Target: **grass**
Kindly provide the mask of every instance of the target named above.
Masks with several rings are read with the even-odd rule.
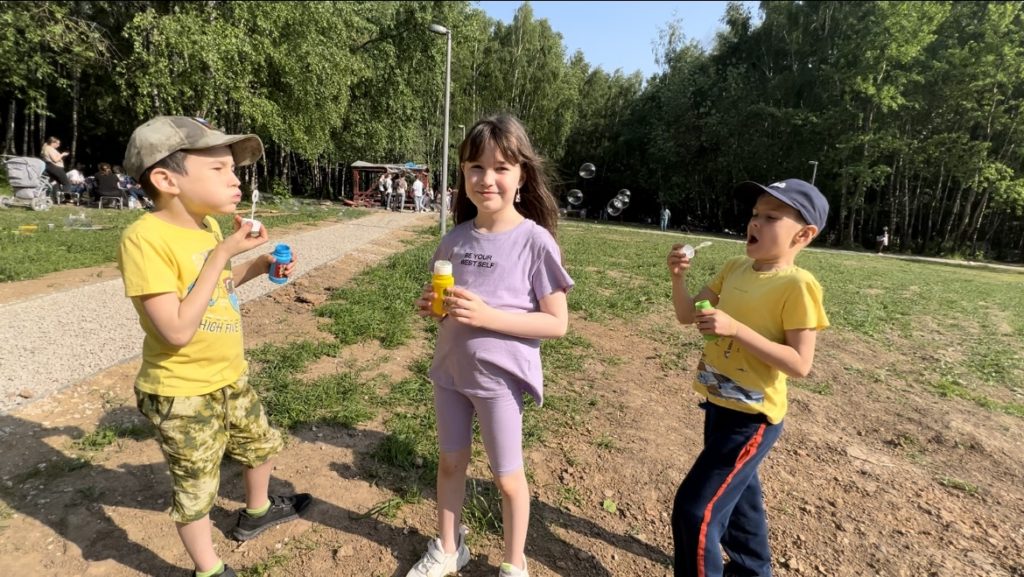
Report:
[[[121,234],[123,230],[142,215],[142,211],[85,208],[63,205],[40,212],[18,207],[0,210],[0,282],[27,280],[58,271],[97,266],[115,262]],[[259,217],[270,229],[300,223],[310,223],[328,219],[341,220],[354,218],[367,213],[361,209],[330,207],[306,204],[283,206],[274,213],[261,211]],[[72,216],[84,214],[88,224],[96,229],[74,228]],[[216,217],[223,231],[233,230],[230,216]],[[32,234],[18,234],[20,225],[37,225],[38,231]],[[243,207],[239,207],[239,213],[245,212]]]
[[[593,440],[594,446],[602,450],[609,451],[613,451],[618,449],[618,443],[614,437],[607,433],[603,433]]]
[[[1016,383],[1024,382],[1024,358],[1019,344],[1024,337],[1024,293],[1021,289],[1021,273],[874,257],[875,255],[813,250],[799,255],[797,264],[813,272],[823,287],[826,308],[833,330],[848,331],[860,339],[881,342],[886,349],[897,349],[910,353],[936,353],[935,334],[950,335],[939,344],[952,355],[968,359],[962,364],[947,366],[910,360],[898,370],[908,380],[940,383],[932,388],[942,395],[967,399],[991,410],[1024,417]],[[627,322],[659,312],[671,323],[670,286],[664,260],[674,242],[699,242],[695,237],[649,234],[623,228],[568,223],[559,230],[568,270],[577,283],[569,298],[570,309],[583,317],[608,324]],[[686,279],[691,294],[695,294],[729,258],[743,254],[743,244],[719,239],[699,253]],[[687,352],[697,342],[672,328],[646,328],[648,338]],[[822,395],[831,395],[833,383],[793,380],[794,385]],[[684,369],[675,357],[658,357],[662,369]],[[952,386],[946,377],[950,374],[965,386]]]
[[[945,487],[957,490],[969,495],[975,495],[979,493],[980,487],[970,482],[946,476],[943,476],[938,479],[939,484]]]
[[[155,433],[152,427],[147,424],[128,423],[126,424],[104,425],[76,440],[72,443],[75,448],[82,451],[98,452],[122,439],[144,440],[153,437]]]
[[[438,463],[429,352],[409,362],[410,376],[399,380],[368,379],[353,369],[306,381],[297,376],[319,358],[340,355],[344,346],[376,340],[385,349],[401,348],[417,334],[425,335],[431,351],[437,326],[418,320],[411,305],[428,279],[426,265],[438,240],[435,235],[424,232],[404,251],[357,275],[315,311],[326,320],[333,342],[301,342],[252,350],[254,384],[261,390],[273,422],[288,428],[327,423],[350,427],[381,414],[386,434],[370,456],[375,466],[368,474],[394,493],[365,514],[389,517],[421,498],[422,489],[433,485]],[[1024,306],[1019,275],[876,258],[864,255],[813,251],[801,256],[800,265],[814,272],[824,288],[828,313],[834,329],[897,347],[929,349],[926,340],[936,330],[963,335],[948,345],[962,350],[970,361],[952,371],[958,380],[936,380],[940,370],[923,362],[898,369],[902,379],[941,383],[932,388],[938,395],[968,399],[988,409],[1024,417],[1024,408],[1018,402],[993,400],[982,387],[998,387],[1024,380],[1018,343],[1024,332]],[[665,321],[641,329],[647,339],[680,352],[658,358],[663,369],[688,370],[680,360],[701,347],[701,339],[677,328],[671,315],[670,284],[663,260],[672,242],[697,242],[692,238],[646,234],[618,228],[568,224],[562,227],[559,236],[568,270],[577,284],[569,296],[569,307],[577,316],[613,327],[655,314],[665,314]],[[599,402],[591,389],[593,374],[626,362],[625,357],[599,356],[597,347],[572,329],[566,337],[542,343],[547,405],[539,411],[529,399],[524,415],[524,445],[542,443],[554,432],[581,428]],[[465,519],[483,533],[501,531],[495,488],[486,482],[473,486],[467,496]],[[687,280],[694,294],[727,259],[742,254],[742,244],[720,241],[702,251]],[[833,395],[833,382],[796,379],[793,385],[820,395]],[[999,317],[1000,332],[986,331],[978,309]],[[604,434],[592,442],[601,451],[617,450],[616,439]],[[889,375],[861,371],[863,377],[883,387]],[[558,501],[573,504],[580,497],[564,490]]]

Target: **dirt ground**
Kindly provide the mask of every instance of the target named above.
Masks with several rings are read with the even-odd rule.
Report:
[[[793,386],[786,430],[762,470],[777,576],[1024,577],[1024,456],[1020,419],[990,412],[963,401],[942,399],[903,376],[897,367],[934,361],[941,352],[942,335],[935,334],[936,347],[908,357],[891,351],[910,349],[870,343],[851,336],[838,327],[822,334],[815,372],[807,382],[830,385],[825,394]],[[593,406],[582,425],[559,432],[526,452],[534,499],[527,551],[533,576],[669,576],[671,539],[668,521],[673,495],[701,444],[702,415],[689,385],[697,352],[681,355],[650,336],[671,328],[670,304],[660,313],[627,325],[606,326],[573,318],[572,327],[599,349],[571,387]],[[187,576],[189,564],[168,518],[169,477],[155,440],[123,440],[83,460],[71,441],[103,424],[141,422],[134,407],[131,384],[139,363],[130,361],[0,419],[0,575],[93,576]],[[317,500],[305,519],[273,529],[243,545],[224,537],[241,505],[240,468],[228,462],[223,469],[221,495],[212,514],[217,548],[227,563],[255,575],[403,576],[433,536],[433,495],[402,508],[393,520],[359,516],[394,494],[365,476],[369,454],[385,434],[379,419],[355,428],[311,427],[295,431],[275,470],[271,490],[312,492]],[[324,267],[242,307],[248,346],[320,336],[312,309],[359,271],[401,248],[408,233],[398,232],[367,251]],[[401,372],[405,361],[423,352],[422,341],[393,352],[361,344],[317,365],[316,371],[388,355],[383,370]],[[53,290],[118,274],[104,267],[1,286],[0,298],[13,299],[48,286]],[[501,554],[500,538],[476,534],[472,542],[473,558],[462,576],[494,576]],[[601,507],[606,498],[618,504],[614,514]],[[483,468],[475,464],[472,477],[483,479]]]

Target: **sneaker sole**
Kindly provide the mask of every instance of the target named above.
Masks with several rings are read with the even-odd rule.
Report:
[[[233,539],[244,542],[252,539],[269,529],[284,523],[300,518],[301,514],[313,503],[311,499],[302,509],[297,511],[291,515],[282,518],[256,529],[248,531],[235,527],[231,535]]]

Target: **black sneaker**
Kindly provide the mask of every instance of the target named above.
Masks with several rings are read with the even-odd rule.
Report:
[[[229,566],[225,565],[223,571],[219,574],[214,577],[237,577],[237,574]],[[193,572],[193,577],[194,577],[198,574],[195,572]]]
[[[312,502],[312,497],[308,492],[291,496],[270,496],[270,506],[267,512],[259,517],[252,517],[243,509],[239,514],[238,522],[230,536],[239,541],[246,541],[254,538],[267,529],[276,525],[296,519],[303,512],[307,509]]]

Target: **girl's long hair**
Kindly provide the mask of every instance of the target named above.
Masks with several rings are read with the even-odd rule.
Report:
[[[517,211],[524,217],[532,220],[555,236],[558,218],[558,209],[556,201],[549,188],[544,161],[533,149],[522,123],[511,115],[498,115],[479,120],[469,131],[459,148],[459,163],[456,195],[453,206],[453,214],[456,225],[477,217],[477,208],[468,197],[462,167],[462,163],[474,161],[480,157],[488,143],[493,143],[501,152],[506,161],[519,165],[525,179],[519,190],[521,201],[514,204]]]

